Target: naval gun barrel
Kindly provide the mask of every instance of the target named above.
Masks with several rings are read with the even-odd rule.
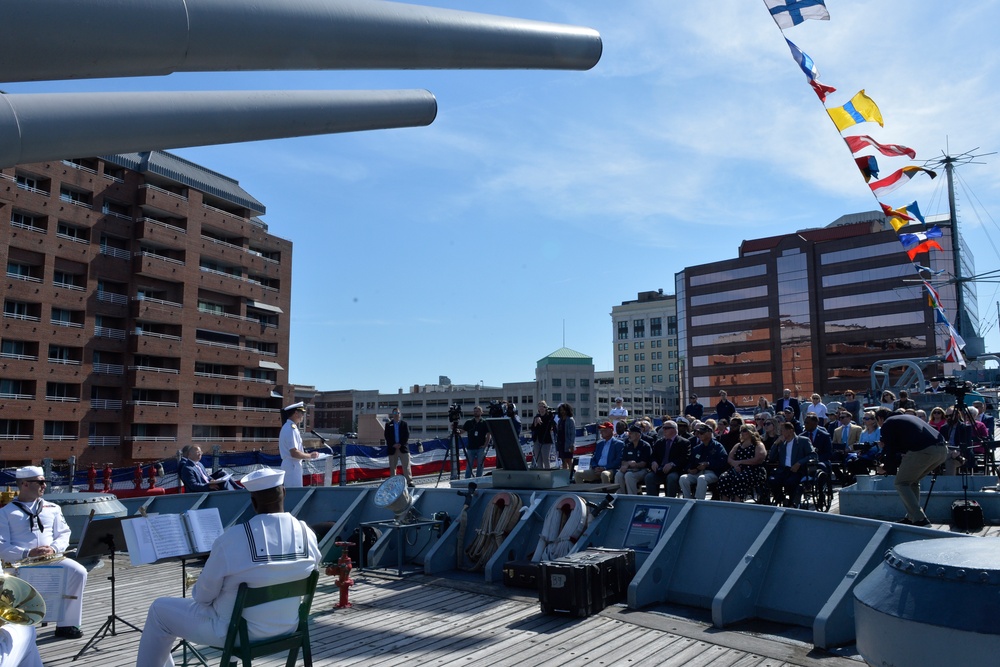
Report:
[[[233,91],[27,94],[0,95],[0,167],[76,157],[356,131],[430,125],[438,110],[434,96],[426,90],[390,90],[386,91]]]
[[[445,69],[553,69],[584,70],[595,66],[603,49],[599,34],[590,28],[373,0],[0,0],[0,80],[8,82],[163,75],[180,72],[294,70]]]

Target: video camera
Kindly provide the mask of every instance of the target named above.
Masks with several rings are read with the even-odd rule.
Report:
[[[493,400],[489,402],[488,409],[489,418],[500,418],[506,416],[507,410],[507,403]]]
[[[932,381],[937,381],[943,384],[941,388],[947,393],[955,396],[959,404],[964,405],[964,398],[967,393],[975,390],[975,385],[970,381],[964,381],[960,380],[954,376],[939,376],[931,378]]]
[[[450,422],[455,423],[459,421],[463,417],[463,413],[461,405],[456,403],[449,406],[448,418]]]

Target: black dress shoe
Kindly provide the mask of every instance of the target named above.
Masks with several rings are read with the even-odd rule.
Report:
[[[55,638],[77,639],[82,638],[83,634],[80,628],[75,626],[62,626],[56,628],[54,634]]]

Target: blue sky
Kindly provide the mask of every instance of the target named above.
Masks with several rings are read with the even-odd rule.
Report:
[[[424,4],[593,27],[604,37],[603,59],[589,72],[509,71],[434,71],[187,74],[147,79],[4,85],[6,91],[425,88],[436,94],[440,112],[430,127],[176,150],[178,154],[233,177],[267,206],[270,231],[295,242],[289,380],[323,389],[397,389],[447,376],[457,383],[530,381],[538,358],[564,345],[593,356],[598,370],[612,369],[611,307],[646,290],[673,292],[674,273],[686,266],[735,257],[740,241],[826,224],[839,216],[878,207],[850,154],[786,48],[782,36],[760,0],[662,1],[430,0]],[[827,103],[839,106],[862,88],[879,104],[886,123],[847,131],[913,147],[919,160],[979,148],[982,154],[1000,149],[999,47],[1000,1],[950,4],[899,0],[828,0],[832,21],[808,21],[784,33],[815,60],[824,83],[837,87]],[[1000,209],[1000,155],[960,169],[959,215],[980,272],[1000,268],[995,240]],[[917,199],[925,215],[947,211],[943,179],[918,178],[885,199],[896,207]],[[979,296],[988,350],[999,350],[996,284],[980,284]],[[884,176],[909,162],[905,159],[879,159]]]

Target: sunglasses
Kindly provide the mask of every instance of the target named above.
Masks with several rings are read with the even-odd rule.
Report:
[[[863,421],[872,421],[875,419],[871,417],[865,417],[864,416]]]
[[[27,482],[37,484],[40,486],[46,486],[47,482],[44,480],[26,480]]]

